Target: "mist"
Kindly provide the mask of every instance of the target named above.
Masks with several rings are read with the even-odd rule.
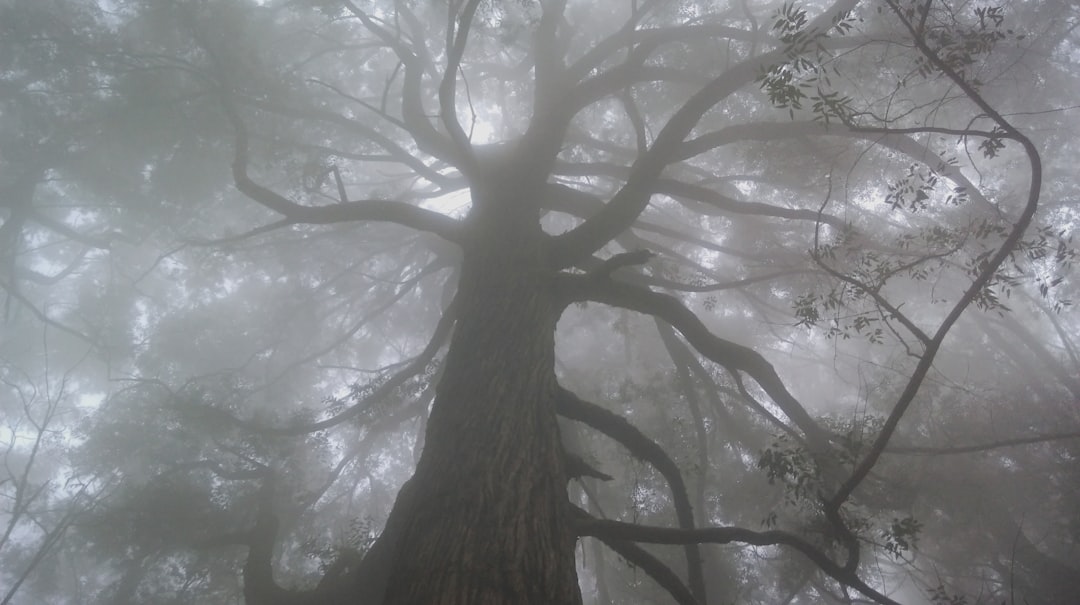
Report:
[[[1080,177],[1075,168],[1080,90],[1075,6],[1053,0],[1006,4],[905,1],[495,0],[0,0],[0,604],[681,605],[863,603],[933,605],[1072,603],[1080,592],[1080,365],[1074,235],[1080,216]]]

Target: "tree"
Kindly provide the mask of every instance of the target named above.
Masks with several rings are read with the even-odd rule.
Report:
[[[1064,478],[1076,446],[1075,389],[1075,327],[1056,314],[1069,305],[1073,203],[1039,209],[1043,187],[1075,192],[1076,180],[1059,157],[1044,167],[1041,154],[1061,132],[1034,139],[1036,129],[1068,122],[1060,111],[1076,88],[1068,7],[840,1],[760,10],[745,3],[408,1],[206,2],[8,3],[2,135],[20,145],[6,163],[3,282],[12,325],[64,338],[63,356],[85,353],[65,439],[72,460],[63,468],[118,487],[69,531],[81,541],[55,546],[56,565],[88,548],[111,554],[79,582],[101,602],[210,602],[234,597],[238,572],[247,603],[581,603],[582,575],[601,603],[629,587],[680,603],[862,598],[892,604],[905,577],[928,599],[947,600],[981,588],[937,581],[911,553],[939,559],[948,578],[965,574],[941,518],[962,512],[964,493],[925,487],[1027,466]],[[1066,539],[1051,547],[1032,535],[1005,489],[999,505],[985,510],[986,535],[964,539],[998,551],[976,562],[994,596],[1073,594]],[[1008,436],[961,413],[979,396],[1008,399],[1039,388],[1039,420]],[[965,457],[934,438],[951,425],[976,452],[1033,443],[1043,450],[914,473],[898,456]],[[582,537],[593,537],[656,583],[638,584],[592,549],[599,565],[579,567],[575,548]],[[1034,523],[1041,530],[1066,520],[1078,505],[1063,487]],[[962,369],[987,360],[985,337],[1018,368],[1007,375]],[[1022,87],[1052,70],[1065,82],[1044,100]],[[28,346],[4,352],[14,360],[44,360],[42,350]],[[1033,357],[1050,379],[1045,385],[1026,370]],[[406,469],[412,474],[392,499],[389,488]],[[745,556],[709,545],[755,546]],[[771,579],[759,589],[739,575]],[[642,545],[676,545],[676,555]]]

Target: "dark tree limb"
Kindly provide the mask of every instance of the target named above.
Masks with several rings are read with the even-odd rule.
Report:
[[[929,456],[977,453],[1017,446],[1055,442],[1055,441],[1080,440],[1080,431],[1042,434],[998,440],[983,443],[960,446],[906,446],[896,445],[888,446],[885,450],[884,454],[909,455],[924,455]]]
[[[597,519],[580,510],[575,521],[579,536],[589,536],[607,540],[615,540],[662,544],[712,543],[717,544],[739,543],[758,546],[786,546],[796,550],[806,557],[827,575],[847,586],[854,588],[875,602],[884,605],[900,605],[897,602],[868,585],[852,570],[847,570],[836,563],[827,555],[811,543],[795,534],[780,530],[771,530],[759,532],[737,527],[717,527],[699,528],[690,530],[639,525],[617,521]]]
[[[647,250],[642,249],[618,254],[604,260],[587,274],[589,278],[598,279],[605,279],[610,277],[612,273],[621,268],[638,265],[643,265],[656,255]]]
[[[431,338],[423,351],[393,376],[363,399],[334,416],[317,422],[287,427],[256,429],[270,434],[287,435],[300,435],[330,428],[357,416],[411,378],[423,372],[447,340],[456,320],[456,305],[452,302],[440,319]]]
[[[750,202],[733,199],[706,187],[673,179],[661,178],[656,181],[654,192],[671,196],[676,199],[697,201],[715,208],[722,213],[773,217],[822,223],[841,229],[847,227],[847,222],[840,218],[810,209],[788,208],[757,202]]]
[[[563,455],[565,468],[565,472],[568,480],[586,477],[594,478],[606,481],[613,481],[613,477],[596,469],[587,462],[581,456],[565,451]]]
[[[698,456],[697,463],[699,475],[695,487],[695,504],[703,522],[707,522],[705,507],[705,487],[708,480],[709,458],[708,438],[698,388],[690,373],[690,366],[695,361],[692,354],[676,335],[672,327],[661,320],[654,318],[654,322],[663,343],[675,367],[677,380],[693,419]]]
[[[359,221],[391,222],[436,234],[451,242],[460,242],[462,229],[459,221],[438,213],[404,203],[376,199],[333,204],[325,206],[303,206],[255,182],[247,173],[248,157],[247,131],[236,111],[230,108],[227,112],[236,132],[236,148],[232,169],[234,180],[237,188],[252,200],[283,216],[291,224],[328,224]]]
[[[350,13],[361,21],[366,28],[394,51],[404,68],[404,74],[402,94],[402,123],[407,125],[407,131],[422,151],[460,168],[460,159],[455,152],[454,143],[432,125],[423,106],[423,100],[429,96],[424,93],[423,80],[425,71],[434,67],[427,51],[422,42],[412,47],[406,44],[401,38],[377,23],[351,0],[343,0],[343,4]],[[396,9],[408,23],[418,25],[416,18],[403,3],[398,3]],[[417,35],[424,35],[418,31]]]
[[[560,389],[557,404],[557,411],[563,417],[583,423],[604,434],[626,447],[632,455],[652,465],[666,480],[671,491],[677,518],[680,526],[687,529],[695,527],[693,509],[685,482],[678,466],[662,447],[643,433],[624,418],[598,405],[583,400],[567,389]],[[684,549],[687,562],[689,582],[693,593],[698,600],[705,602],[705,590],[700,549],[695,545],[687,544]]]
[[[640,287],[612,280],[600,282],[581,276],[564,276],[561,285],[566,302],[594,301],[632,310],[659,318],[678,330],[690,345],[707,358],[720,365],[747,373],[755,380],[784,412],[803,432],[811,449],[817,454],[830,452],[828,433],[818,425],[798,400],[789,392],[773,366],[761,355],[752,349],[718,337],[711,333],[699,318],[676,298]]]
[[[910,34],[916,46],[934,67],[945,75],[988,117],[1002,130],[1001,137],[1019,143],[1028,159],[1031,172],[1029,187],[1024,208],[998,250],[981,265],[980,271],[948,313],[924,348],[924,352],[875,440],[864,457],[826,505],[826,513],[835,513],[869,474],[886,448],[899,423],[916,396],[944,340],[957,320],[989,284],[1001,266],[1016,249],[1035,214],[1041,193],[1042,179],[1042,166],[1040,154],[1032,141],[1017,129],[982,97],[980,93],[930,47],[894,0],[885,0]]]
[[[598,536],[597,539],[623,558],[629,563],[639,568],[672,596],[679,605],[701,605],[705,601],[700,601],[696,598],[673,570],[643,548],[631,541],[612,539]]]
[[[551,238],[551,257],[554,265],[561,268],[572,265],[593,253],[631,226],[649,203],[655,183],[667,166],[677,160],[675,153],[700,120],[709,110],[757,77],[762,68],[780,60],[788,49],[780,49],[742,62],[727,70],[700,89],[678,108],[657,135],[649,149],[635,160],[625,184],[599,213],[567,233]],[[831,27],[835,16],[851,10],[857,2],[853,0],[838,0],[823,13],[807,24],[806,32],[826,31]]]
[[[460,16],[455,32],[452,18],[447,25],[449,34],[453,39],[447,54],[447,65],[438,92],[441,120],[447,131],[463,164],[460,168],[468,175],[477,173],[476,159],[470,142],[456,115],[456,83],[469,32],[480,0],[469,0]]]

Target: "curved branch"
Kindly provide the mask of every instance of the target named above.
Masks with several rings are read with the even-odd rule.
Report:
[[[844,569],[811,543],[796,535],[782,530],[754,531],[738,527],[717,527],[699,528],[691,530],[640,525],[616,521],[597,519],[577,508],[575,524],[579,536],[588,536],[608,540],[619,540],[671,545],[712,543],[719,544],[739,543],[758,546],[788,546],[800,552],[826,574],[845,585],[852,587],[876,602],[885,605],[900,605],[895,601],[869,586],[852,571]]]
[[[110,249],[112,240],[120,238],[121,234],[117,232],[112,232],[99,236],[95,236],[81,233],[63,222],[47,216],[35,208],[28,211],[28,218],[49,230],[90,247],[105,250]]]
[[[812,451],[818,454],[830,451],[828,433],[819,426],[802,405],[788,390],[772,365],[760,354],[750,348],[715,336],[696,315],[676,298],[640,287],[611,280],[598,281],[576,276],[564,276],[561,285],[567,302],[592,301],[632,310],[662,319],[680,332],[690,345],[707,358],[722,366],[745,372],[755,380],[784,412],[803,432]]]
[[[346,202],[323,206],[303,206],[253,181],[248,174],[249,150],[247,129],[227,93],[223,91],[222,98],[227,116],[236,133],[235,153],[232,165],[232,173],[237,189],[254,201],[283,216],[289,223],[324,224],[359,221],[391,222],[433,233],[449,241],[457,243],[462,240],[462,228],[459,221],[438,213],[404,203],[381,200],[370,200]],[[275,228],[283,226],[280,221],[272,224]]]
[[[452,46],[448,49],[447,66],[438,90],[441,119],[458,151],[462,155],[465,166],[460,167],[465,174],[476,174],[476,158],[468,138],[459,121],[456,112],[456,83],[469,32],[480,0],[469,0],[460,17]],[[452,20],[447,26],[452,28]]]
[[[572,265],[591,254],[631,226],[648,204],[652,194],[652,188],[666,166],[678,160],[675,153],[703,116],[717,104],[753,80],[763,68],[779,60],[788,50],[780,49],[741,62],[715,78],[690,97],[671,117],[657,135],[649,149],[634,162],[627,182],[598,214],[567,233],[551,238],[551,258],[554,266],[561,268]],[[807,31],[825,31],[830,28],[834,16],[851,10],[858,0],[839,0],[807,25]]]
[[[638,545],[630,541],[612,539],[600,536],[593,536],[631,564],[640,568],[659,585],[669,593],[679,605],[701,605],[702,601],[698,601],[674,571],[654,556]]]
[[[679,525],[688,530],[695,526],[692,506],[686,485],[679,467],[664,449],[621,416],[595,404],[582,400],[566,388],[560,388],[557,403],[557,413],[563,417],[583,423],[604,434],[626,447],[634,456],[651,464],[666,480],[670,488]],[[698,600],[705,601],[705,590],[700,549],[695,545],[686,544],[685,550],[689,579],[693,594]]]
[[[710,467],[708,440],[708,435],[700,401],[698,388],[690,372],[690,366],[696,361],[686,346],[678,339],[673,328],[658,318],[654,318],[654,322],[663,343],[676,370],[676,378],[691,413],[697,444],[697,480],[695,484],[695,504],[703,521],[707,521],[708,517],[705,512],[705,487],[708,480],[708,471]]]
[[[364,26],[392,49],[405,67],[404,73],[401,110],[404,124],[408,125],[407,130],[421,150],[456,166],[457,157],[452,141],[437,130],[432,125],[423,106],[423,99],[428,98],[423,92],[423,75],[426,68],[430,66],[430,59],[421,41],[417,48],[411,48],[376,22],[350,0],[342,0],[349,12],[359,19]],[[397,9],[407,22],[416,24],[416,19],[403,3],[397,3]]]
[[[1034,217],[1041,193],[1042,175],[1041,157],[1033,142],[1010,123],[983,98],[980,93],[931,49],[893,0],[885,0],[910,33],[916,46],[932,65],[947,76],[987,116],[1003,131],[1002,137],[1019,142],[1028,158],[1031,169],[1029,188],[1024,208],[1011,230],[995,254],[985,262],[978,274],[946,316],[925,348],[924,353],[867,454],[827,504],[826,513],[837,511],[870,472],[886,448],[900,421],[913,401],[931,367],[944,340],[959,317],[991,281],[1001,266],[1013,253]]]

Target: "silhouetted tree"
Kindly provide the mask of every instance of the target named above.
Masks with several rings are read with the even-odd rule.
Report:
[[[1038,206],[1045,185],[1066,199],[1079,182],[1064,158],[1043,165],[1039,150],[1072,144],[1060,110],[1075,94],[1075,10],[1052,2],[1012,7],[893,0],[773,6],[697,1],[145,1],[1,4],[0,142],[4,216],[0,273],[13,333],[49,336],[5,344],[6,367],[42,367],[52,357],[79,368],[57,449],[69,457],[50,472],[109,485],[92,508],[70,492],[71,513],[41,527],[55,568],[74,570],[37,593],[77,590],[102,602],[222,602],[237,596],[236,575],[248,604],[581,604],[582,573],[592,602],[648,601],[657,587],[676,603],[776,602],[927,599],[957,604],[964,592],[1054,600],[1077,589],[1068,555],[1077,527],[1052,544],[1040,538],[1078,509],[1067,482],[1078,433],[1076,327],[1057,314],[1069,305],[1073,202]],[[10,528],[26,515],[32,481],[16,472]],[[594,538],[650,579],[642,583],[598,548],[575,550],[583,537]],[[1055,503],[1036,512],[1027,495],[1048,488]],[[89,552],[110,553],[94,568],[79,567]],[[1034,89],[1053,72],[1062,81],[1047,93]],[[1016,398],[1031,400],[1039,412],[1024,416]],[[1016,420],[987,422],[988,408]],[[9,458],[25,436],[13,428]],[[35,369],[22,382],[50,381]],[[9,376],[11,392],[30,392]]]

